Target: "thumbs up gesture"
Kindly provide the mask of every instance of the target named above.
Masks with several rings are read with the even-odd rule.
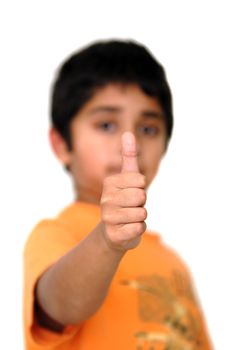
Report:
[[[113,249],[124,251],[135,248],[139,243],[142,235],[146,229],[146,225],[144,221],[146,219],[147,215],[146,209],[143,207],[146,201],[145,184],[145,179],[143,175],[139,173],[136,144],[135,138],[133,134],[129,132],[125,132],[122,136],[122,166],[121,173],[108,177],[104,181],[101,202],[101,208],[102,222],[104,225],[104,237],[109,247]]]

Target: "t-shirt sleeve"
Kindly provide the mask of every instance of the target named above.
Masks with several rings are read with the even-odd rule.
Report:
[[[210,337],[209,332],[207,325],[207,320],[206,322],[205,317],[200,300],[193,278],[193,277],[189,270],[189,277],[194,296],[195,303],[195,307],[197,312],[197,316],[200,320],[200,341],[198,345],[199,345],[201,350],[213,350],[214,348]]]
[[[193,329],[193,334],[197,334],[196,341],[196,346],[201,350],[214,350],[213,345],[208,331],[207,324],[196,287],[193,275],[188,266],[183,262],[182,263],[183,268],[181,269],[182,273],[181,275],[176,277],[179,287],[180,286],[181,290],[184,289],[185,295],[188,297],[184,299],[188,312],[188,317],[191,329]],[[183,260],[180,258],[181,262]]]
[[[61,257],[65,254],[77,244],[77,237],[64,226],[53,220],[45,220],[35,227],[26,244],[24,252],[24,328],[26,345],[26,349],[34,350],[35,349],[55,349],[64,342],[66,342],[78,332],[80,327],[72,326],[65,327],[64,331],[60,333],[52,332],[41,327],[37,324],[34,313],[34,293],[36,284],[40,276]]]
[[[194,279],[193,273],[181,256],[172,249],[164,245],[162,246],[168,261],[172,267],[170,275],[170,290],[175,308],[171,314],[170,327],[184,339],[194,344],[195,348],[201,350],[213,350],[214,348],[210,338],[206,320],[204,314]]]

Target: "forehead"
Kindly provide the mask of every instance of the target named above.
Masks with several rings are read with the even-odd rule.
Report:
[[[157,98],[149,96],[143,92],[139,86],[135,84],[121,84],[113,83],[104,86],[97,89],[93,95],[89,100],[78,113],[79,114],[83,112],[89,113],[100,112],[113,112],[120,113],[128,110],[135,114],[139,114],[143,112],[148,113],[155,114],[155,116],[164,118],[164,114],[160,104]]]

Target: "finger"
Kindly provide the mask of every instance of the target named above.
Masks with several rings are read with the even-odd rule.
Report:
[[[121,228],[122,231],[124,235],[125,240],[126,239],[133,239],[140,235],[142,235],[146,230],[146,224],[143,220],[143,222],[130,223],[122,225]]]
[[[137,154],[136,141],[134,135],[130,132],[125,132],[122,136],[122,172],[139,172],[139,170],[137,158]]]
[[[116,192],[114,198],[116,207],[117,206],[126,208],[133,207],[137,207],[144,206],[146,202],[146,193],[144,189],[138,188],[127,188]]]
[[[106,177],[103,182],[103,190],[104,192],[113,193],[113,190],[119,189],[132,188],[145,188],[146,186],[146,180],[145,176],[140,173],[120,173],[122,174],[117,174],[110,176]]]
[[[145,208],[143,207],[137,207],[133,208],[120,208],[113,210],[105,210],[102,214],[102,219],[106,224],[113,225],[125,224],[137,222],[142,222],[146,220],[147,216],[147,212]]]

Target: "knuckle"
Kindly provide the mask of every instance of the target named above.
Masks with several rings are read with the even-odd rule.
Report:
[[[106,223],[111,223],[112,220],[111,219],[112,216],[110,212],[106,210],[104,210],[103,212],[102,210],[101,217],[102,221]]]
[[[145,204],[147,198],[146,193],[143,189],[142,189],[139,194],[139,198],[141,203],[144,204]]]
[[[105,193],[103,193],[101,199],[100,198],[100,203],[101,207],[105,210],[112,205],[113,200],[113,196],[110,192],[109,194],[108,191],[105,191]]]
[[[146,179],[145,175],[139,174],[141,175],[139,180],[141,184],[141,187],[144,188],[146,187]]]
[[[146,230],[146,224],[143,222],[137,222],[139,223],[135,223],[133,227],[133,232],[134,230],[135,234],[140,235]]]
[[[142,221],[146,220],[147,216],[147,210],[144,208],[140,208],[141,212],[140,213],[141,219]]]
[[[100,206],[104,208],[107,202],[107,197],[103,194],[100,200]]]

